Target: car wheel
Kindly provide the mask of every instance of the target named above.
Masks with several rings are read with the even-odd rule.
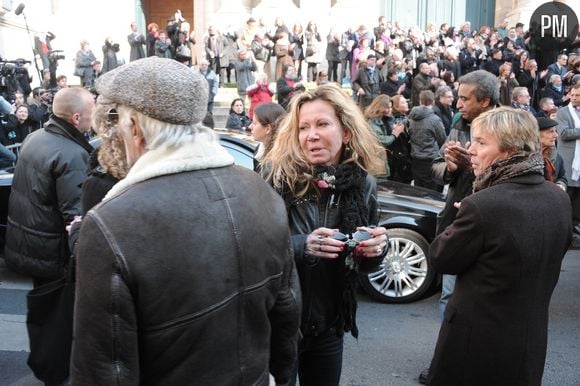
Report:
[[[427,259],[429,244],[423,236],[412,230],[401,228],[387,229],[389,240],[389,250],[378,270],[366,275],[361,275],[361,285],[372,298],[381,302],[394,303],[407,303],[415,301],[425,296],[432,287],[437,275],[430,269]]]

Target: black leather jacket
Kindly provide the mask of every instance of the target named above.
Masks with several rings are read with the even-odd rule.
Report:
[[[267,385],[270,371],[279,385],[289,382],[296,357],[300,304],[299,288],[292,288],[295,273],[285,208],[281,199],[256,173],[234,166],[165,175],[137,183],[115,197],[99,204],[84,217],[77,249],[77,285],[71,379],[73,385]]]
[[[305,253],[305,247],[307,236],[319,227],[337,228],[340,220],[339,204],[341,197],[328,190],[323,190],[323,195],[319,197],[314,193],[302,199],[292,202],[288,209],[289,220],[293,243],[295,259],[302,291],[303,306],[302,323],[301,327],[303,335],[317,335],[331,328],[337,328],[341,330],[342,326],[335,326],[338,316],[338,305],[336,290],[344,279],[340,274],[340,259],[314,259]],[[373,177],[367,176],[365,190],[365,197],[369,210],[369,224],[360,224],[361,226],[376,225],[378,221],[378,205],[376,195],[377,190],[376,181]],[[369,272],[377,268],[384,257],[364,259],[359,268],[359,273]]]

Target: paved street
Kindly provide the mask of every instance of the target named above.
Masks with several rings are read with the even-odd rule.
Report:
[[[342,380],[341,384],[351,386],[405,386],[418,385],[417,375],[428,363],[432,354],[439,326],[437,311],[438,295],[410,305],[392,305],[376,303],[361,294],[359,308],[359,327],[361,331],[358,341],[349,336],[346,340]],[[566,256],[558,285],[552,300],[550,322],[549,344],[543,386],[565,386],[580,385],[580,267],[580,251],[571,251]],[[25,324],[25,293],[31,286],[30,281],[7,271],[0,258],[0,386],[8,385],[15,386],[41,385],[31,374],[26,365],[28,345]]]

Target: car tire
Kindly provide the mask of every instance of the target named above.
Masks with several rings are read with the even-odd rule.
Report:
[[[413,230],[402,228],[393,228],[387,230],[389,238],[389,250],[380,266],[379,270],[365,275],[361,275],[361,286],[370,297],[381,302],[392,303],[409,303],[420,299],[432,292],[432,288],[436,283],[437,275],[430,269],[427,257],[429,244],[423,236]]]

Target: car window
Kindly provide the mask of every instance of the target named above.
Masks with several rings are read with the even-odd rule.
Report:
[[[234,157],[234,161],[236,165],[244,167],[253,170],[254,166],[254,162],[252,157],[251,157],[246,153],[241,152],[238,150],[222,142],[222,146]]]

